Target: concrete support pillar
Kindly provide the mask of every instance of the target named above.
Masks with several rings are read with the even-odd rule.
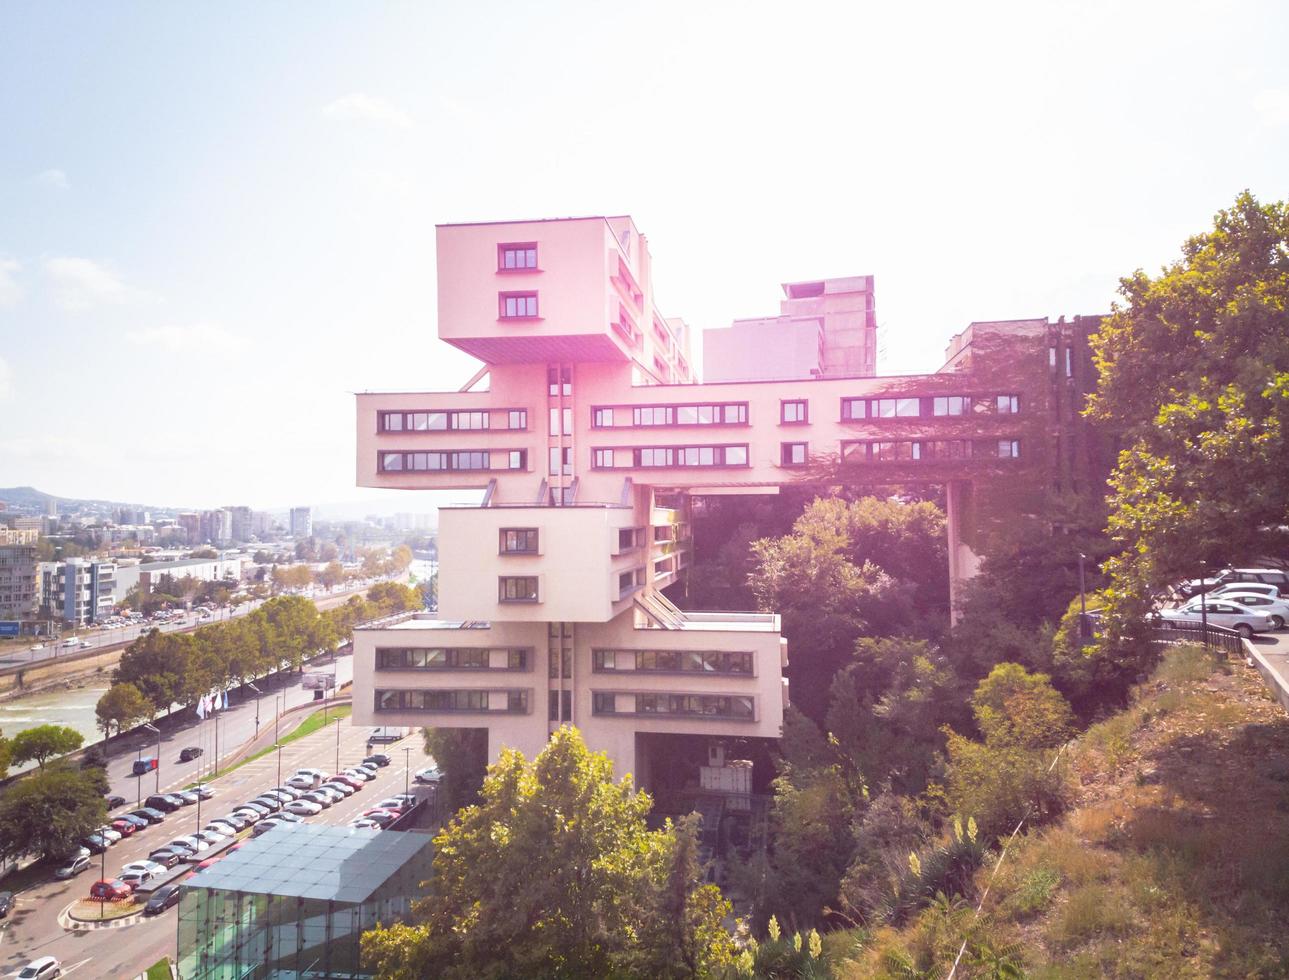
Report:
[[[956,624],[959,619],[963,585],[979,573],[981,561],[979,557],[964,540],[964,530],[974,509],[972,498],[972,483],[965,481],[949,481],[946,485],[947,542],[951,612],[951,623]]]

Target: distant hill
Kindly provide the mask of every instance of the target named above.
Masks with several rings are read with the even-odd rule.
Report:
[[[64,510],[128,508],[139,508],[157,511],[167,511],[175,509],[153,505],[130,502],[95,499],[57,497],[29,486],[0,488],[0,500],[13,509],[35,510],[43,513],[48,501],[55,500],[60,506],[60,512]]]

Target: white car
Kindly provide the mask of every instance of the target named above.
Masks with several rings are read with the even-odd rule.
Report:
[[[164,846],[185,845],[190,849],[199,853],[210,849],[210,844],[196,836],[190,835],[186,835],[174,839]]]
[[[307,799],[300,799],[287,804],[284,808],[286,812],[302,816],[312,816],[321,812],[322,808],[319,804]]]
[[[1280,594],[1278,587],[1272,584],[1241,582],[1223,584],[1209,591],[1206,595],[1211,599],[1224,595],[1228,596],[1234,593],[1257,594],[1264,595],[1273,599],[1278,598]]]
[[[226,838],[236,836],[237,832],[237,828],[232,824],[221,820],[215,820],[205,826],[202,830],[220,835]]]
[[[297,770],[295,775],[302,776],[310,776],[314,777],[320,781],[326,781],[330,776],[323,770],[315,768],[302,768]]]
[[[106,825],[96,829],[94,832],[98,834],[111,844],[119,842],[122,838],[122,834],[114,829]]]
[[[156,876],[152,872],[136,870],[134,871],[124,871],[117,875],[117,879],[128,885],[133,889],[137,889],[140,885],[144,884]]]
[[[365,817],[360,817],[350,822],[349,826],[358,829],[374,829],[378,830],[383,829],[379,822],[370,819]]]
[[[356,768],[346,769],[343,774],[352,778],[358,779],[364,782],[370,781],[375,778],[373,774],[364,769]]]
[[[1267,594],[1243,591],[1236,591],[1216,597],[1216,601],[1228,601],[1245,607],[1255,612],[1270,615],[1275,629],[1282,629],[1289,621],[1289,602],[1276,595],[1274,597]],[[1208,599],[1210,605],[1215,599],[1211,595]],[[1197,605],[1193,600],[1188,606]],[[1274,586],[1263,586],[1270,589]]]
[[[207,843],[212,846],[221,843],[228,838],[228,835],[218,831],[203,830],[196,833],[192,836]]]
[[[145,860],[140,860],[128,864],[123,867],[121,874],[136,872],[147,872],[153,875],[163,874],[166,870],[164,866],[157,862]]]
[[[310,791],[318,785],[318,781],[315,777],[306,775],[294,775],[287,780],[285,785],[289,787]]]
[[[1206,601],[1206,610],[1202,610],[1200,602],[1193,600],[1180,608],[1160,610],[1159,616],[1166,621],[1202,622],[1206,615],[1209,624],[1234,629],[1247,639],[1257,632],[1268,632],[1275,629],[1271,617],[1230,601]]]
[[[265,816],[258,811],[248,808],[243,808],[234,811],[233,815],[241,818],[249,825],[253,825]]]

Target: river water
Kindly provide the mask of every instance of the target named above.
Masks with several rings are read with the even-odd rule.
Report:
[[[96,681],[89,685],[71,690],[60,689],[45,691],[10,700],[0,701],[0,731],[8,738],[20,732],[43,724],[53,724],[71,727],[83,735],[86,744],[91,744],[103,736],[97,726],[95,706],[107,687],[106,682]],[[10,768],[11,775],[31,766]]]

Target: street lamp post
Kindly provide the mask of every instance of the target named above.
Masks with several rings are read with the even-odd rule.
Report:
[[[247,684],[253,692],[254,691],[256,695],[255,737],[258,737],[258,729],[260,725],[260,702],[262,691],[253,683]]]
[[[277,756],[277,785],[282,786],[281,769],[281,756],[282,746],[279,742],[276,746]]]
[[[274,737],[275,743],[279,741],[279,722],[281,711],[280,702],[284,695],[280,694],[275,696],[275,722]]]
[[[1209,638],[1207,622],[1206,585],[1206,576],[1207,562],[1201,560],[1200,565],[1201,571],[1200,586],[1201,608],[1201,617],[1203,642],[1207,650],[1209,646]]]
[[[159,795],[160,789],[159,780],[160,782],[161,752],[161,734],[159,728],[149,723],[145,723],[143,727],[153,732],[157,735],[156,780],[156,788],[155,792]]]
[[[337,715],[336,722],[337,727],[336,732],[336,754],[335,769],[334,771],[338,773],[340,769],[339,763],[340,757],[340,751],[341,719]]]

